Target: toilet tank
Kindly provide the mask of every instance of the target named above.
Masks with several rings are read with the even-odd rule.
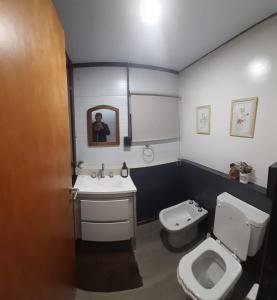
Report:
[[[221,194],[217,197],[217,204],[214,225],[214,234],[232,251],[238,253],[241,260],[246,260],[246,256],[254,256],[261,247],[264,238],[266,227],[270,217],[268,214],[225,192]]]

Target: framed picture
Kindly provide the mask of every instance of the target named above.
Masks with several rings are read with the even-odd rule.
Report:
[[[230,135],[232,136],[252,138],[254,137],[255,124],[257,107],[258,97],[249,98],[234,100],[232,102],[231,112],[230,131]]]
[[[196,125],[198,134],[210,134],[210,129],[211,111],[211,106],[209,105],[205,106],[200,106],[196,108],[196,117],[197,123]]]

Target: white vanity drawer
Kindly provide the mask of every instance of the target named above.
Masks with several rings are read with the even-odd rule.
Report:
[[[81,222],[82,234],[82,240],[93,241],[114,241],[127,240],[131,238],[133,236],[132,231],[131,223],[128,221],[123,221],[125,222],[107,223],[99,223],[85,222]]]
[[[121,199],[119,200],[81,200],[81,219],[85,221],[121,221],[129,219],[130,211],[129,207],[130,205],[130,199]]]

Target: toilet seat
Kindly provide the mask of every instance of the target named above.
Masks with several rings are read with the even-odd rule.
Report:
[[[240,263],[236,259],[230,252],[212,238],[208,238],[189,253],[184,256],[181,260],[178,267],[177,274],[178,280],[181,285],[185,291],[189,291],[196,299],[205,300],[220,300],[224,298],[237,282],[242,272],[242,268]],[[196,278],[193,273],[192,267],[195,261],[209,251],[209,253],[213,252],[223,260],[225,264],[225,271],[223,275],[215,285],[211,288],[206,288],[200,284]]]

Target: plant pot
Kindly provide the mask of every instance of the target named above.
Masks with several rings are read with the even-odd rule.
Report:
[[[249,180],[249,173],[240,173],[240,183],[244,184],[248,184]]]

